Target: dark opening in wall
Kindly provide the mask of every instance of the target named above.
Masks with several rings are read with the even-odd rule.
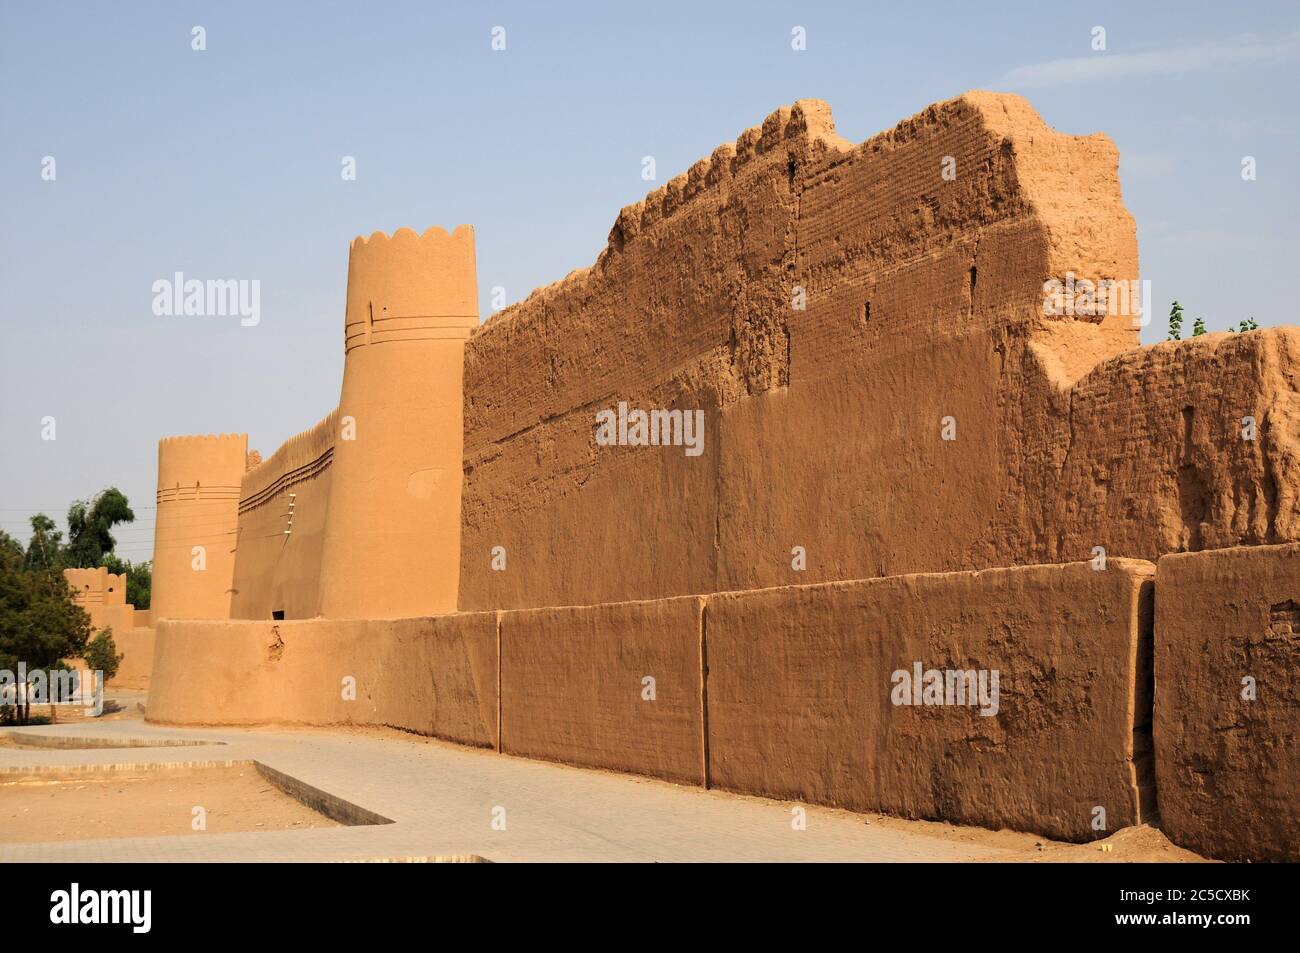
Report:
[[[865,331],[871,320],[871,306],[869,301],[864,303],[858,313],[856,323],[859,330]]]
[[[273,620],[284,620],[285,615],[284,610],[273,610],[271,614]]]

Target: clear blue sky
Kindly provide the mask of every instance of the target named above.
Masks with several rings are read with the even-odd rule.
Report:
[[[499,284],[511,302],[595,259],[620,208],[644,195],[640,157],[654,155],[662,183],[786,102],[809,96],[830,101],[841,134],[858,142],[935,102],[974,88],[1021,91],[1059,131],[1108,133],[1121,148],[1124,199],[1138,221],[1142,276],[1151,280],[1158,312],[1175,296],[1216,331],[1252,314],[1263,326],[1293,322],[1300,167],[1300,7],[1295,3],[1046,4],[684,3],[56,3],[10,1],[0,7],[0,284],[5,310],[0,335],[0,527],[26,541],[30,512],[42,508],[61,522],[69,502],[115,483],[137,504],[138,523],[119,532],[119,552],[133,560],[150,557],[157,438],[169,434],[244,431],[264,454],[323,416],[338,401],[347,246],[357,233],[470,222],[477,228],[481,311]],[[153,315],[151,283],[179,271],[195,277],[260,279],[262,323],[246,329],[234,318],[166,318]],[[1244,155],[1257,157],[1258,181],[1240,179]],[[357,181],[339,176],[344,155],[357,157]],[[795,25],[807,30],[807,51],[790,49]],[[1106,52],[1090,49],[1094,26],[1106,28]],[[206,51],[191,50],[193,26],[206,28]],[[506,27],[506,52],[490,49],[496,25]],[[57,419],[57,440],[40,439],[45,416]],[[46,155],[56,157],[56,181],[40,178]]]

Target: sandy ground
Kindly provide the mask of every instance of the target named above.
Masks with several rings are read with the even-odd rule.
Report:
[[[1093,842],[1078,844],[1054,840],[1043,836],[1007,830],[992,831],[984,828],[955,825],[940,821],[913,820],[878,814],[848,814],[861,819],[863,823],[917,832],[945,840],[1006,849],[1016,853],[976,862],[1025,863],[1214,863],[1218,862],[1176,846],[1156,827],[1146,824],[1125,828]]]
[[[1041,863],[1147,863],[1152,862],[1175,863],[1210,863],[1215,862],[1172,844],[1160,829],[1144,824],[1121,830],[1101,841],[1078,845],[1044,841],[1030,853],[1014,859],[1022,862]]]
[[[0,784],[0,842],[31,843],[53,840],[80,840],[335,827],[341,826],[275,788],[251,767],[217,767],[181,771],[149,772],[98,779],[80,778],[74,781],[27,781]],[[206,831],[195,831],[192,826],[195,806],[206,809]]]

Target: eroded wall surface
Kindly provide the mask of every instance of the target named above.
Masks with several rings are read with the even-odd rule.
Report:
[[[581,604],[888,575],[1084,559],[1100,545],[1111,555],[1150,558],[1181,549],[1299,539],[1300,331],[1280,329],[1137,349],[1140,317],[1120,299],[1104,314],[1045,315],[1044,282],[1067,279],[1137,281],[1136,231],[1119,192],[1116,149],[1106,137],[1057,134],[1018,96],[973,93],[935,106],[858,146],[836,136],[826,104],[808,100],[783,109],[619,216],[598,262],[491,318],[465,347],[465,454],[460,603],[462,610]],[[703,453],[690,457],[679,447],[597,447],[594,415],[623,401],[631,408],[701,409],[706,417]],[[1261,423],[1259,439],[1244,441],[1235,432],[1246,415]],[[807,551],[806,571],[790,568],[795,545]],[[507,569],[493,570],[493,547],[505,548]],[[957,439],[942,439],[946,417]]]
[[[1163,557],[1158,564],[1155,642],[1155,751],[1161,827],[1176,844],[1224,860],[1300,860],[1300,811],[1297,807],[1300,765],[1300,545],[1242,547]]]
[[[1085,563],[912,576],[724,594],[709,598],[706,609],[710,783],[730,790],[897,815],[1034,831],[1069,840],[1090,839],[1099,808],[1108,832],[1139,822],[1153,802],[1150,732],[1150,669],[1141,665],[1140,642],[1150,652],[1152,564],[1119,559],[1100,572]],[[929,704],[916,668],[944,673],[943,705]],[[955,680],[949,697],[946,672],[973,673]]]
[[[1048,501],[1042,525],[1056,528],[1057,539],[1047,538],[1047,555],[1054,559],[1087,558],[1087,545],[1104,545],[1109,552],[1154,559],[1163,554],[1297,540],[1300,533],[1300,328],[1282,327],[1241,334],[1215,333],[1182,342],[1166,342],[1119,355],[1097,367],[1076,385],[1058,424],[1068,433],[1056,497]]]
[[[1158,558],[1169,552],[1300,539],[1300,329],[1283,328],[1138,347],[1137,286],[1095,313],[1045,314],[1046,280],[1137,281],[1136,231],[1119,195],[1117,151],[1106,137],[1057,134],[1020,97],[975,92],[930,108],[857,146],[836,135],[827,105],[809,100],[784,108],[619,215],[597,262],[494,316],[464,344],[463,430],[457,430],[459,349],[475,312],[472,231],[399,232],[354,241],[350,266],[344,390],[357,439],[339,444],[340,411],[290,441],[242,481],[232,617],[376,616],[590,604],[879,576],[1088,559],[1102,546],[1110,557]],[[682,446],[597,446],[595,414],[620,406],[702,414],[699,453]]]

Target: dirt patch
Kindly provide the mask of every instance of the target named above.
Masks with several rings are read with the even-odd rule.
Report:
[[[28,780],[0,784],[0,842],[16,843],[203,834],[336,827],[340,825],[278,790],[250,764],[245,766],[116,772],[111,776],[88,775],[72,780]],[[196,808],[203,808],[204,830],[195,830]]]
[[[1084,844],[1074,844],[1038,839],[1032,847],[1021,849],[1016,856],[998,858],[1010,862],[1045,863],[1210,863],[1214,862],[1197,854],[1174,845],[1159,829],[1143,824],[1123,829],[1104,839]]]
[[[1177,846],[1158,828],[1143,824],[1122,829],[1106,838],[1086,843],[1074,843],[1056,840],[1039,835],[1007,830],[993,830],[938,821],[914,820],[879,814],[852,814],[835,811],[844,815],[859,817],[864,824],[922,834],[944,840],[1000,849],[1012,852],[980,859],[976,862],[995,863],[1210,863],[1214,861]]]

